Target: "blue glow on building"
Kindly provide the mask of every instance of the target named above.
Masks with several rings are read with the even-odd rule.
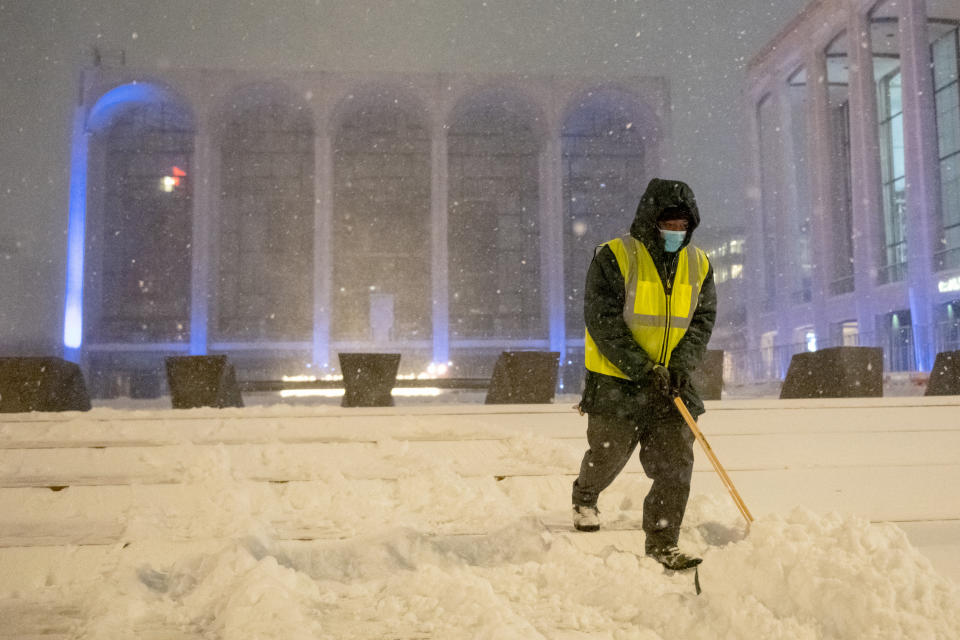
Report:
[[[148,103],[177,102],[176,98],[169,92],[159,87],[146,83],[131,83],[116,87],[105,94],[100,98],[91,110],[87,122],[87,131],[92,132],[102,131],[108,128],[115,116],[121,111],[132,106]]]
[[[83,338],[83,283],[85,240],[88,140],[84,124],[84,108],[78,107],[74,116],[73,135],[71,153],[71,169],[69,199],[69,211],[67,249],[67,263],[63,341],[65,348],[64,358],[77,361]]]
[[[565,309],[561,306],[557,306],[550,309],[549,316],[549,324],[550,350],[561,353],[560,358],[561,363],[565,362],[566,352],[566,338]]]
[[[449,343],[449,338],[448,331],[444,330],[445,331],[435,331],[433,338],[433,354],[432,358],[434,363],[446,363],[450,360]]]

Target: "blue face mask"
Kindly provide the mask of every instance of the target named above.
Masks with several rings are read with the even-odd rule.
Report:
[[[670,253],[675,252],[679,250],[686,236],[687,231],[677,231],[660,229],[660,234],[664,241],[664,251]]]

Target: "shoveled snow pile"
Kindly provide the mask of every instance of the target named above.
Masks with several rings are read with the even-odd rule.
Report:
[[[478,537],[434,537],[405,528],[341,542],[280,544],[257,538],[223,542],[220,548],[166,562],[144,562],[132,553],[95,585],[84,603],[90,620],[80,638],[133,637],[154,626],[175,626],[229,638],[557,638],[565,631],[619,639],[690,638],[952,638],[960,627],[960,604],[956,588],[937,575],[896,528],[798,510],[787,518],[773,517],[757,521],[747,537],[719,545],[707,542],[722,526],[705,521],[688,533],[686,544],[706,554],[700,577],[705,591],[696,597],[689,574],[666,575],[655,562],[612,546],[588,554],[569,535],[550,532],[535,518],[521,519],[496,532]],[[701,502],[691,515],[693,521],[716,505]]]

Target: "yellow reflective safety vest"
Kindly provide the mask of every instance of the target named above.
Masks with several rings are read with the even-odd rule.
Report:
[[[671,294],[667,295],[656,266],[646,247],[632,236],[627,235],[605,243],[615,254],[625,285],[626,300],[623,311],[623,317],[636,342],[654,362],[667,365],[673,350],[686,333],[697,307],[700,291],[709,269],[709,261],[704,251],[689,245],[680,251]],[[587,370],[622,378],[629,377],[603,356],[587,330],[585,341],[585,362]]]

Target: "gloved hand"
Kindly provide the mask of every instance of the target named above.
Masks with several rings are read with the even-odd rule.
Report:
[[[653,387],[661,394],[667,396],[671,396],[671,378],[669,370],[663,365],[657,364],[651,369],[650,376]]]
[[[686,388],[690,386],[690,376],[686,371],[671,369],[669,371],[671,391],[672,395],[680,395]]]

